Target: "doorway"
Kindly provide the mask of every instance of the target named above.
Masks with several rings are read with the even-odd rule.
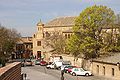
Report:
[[[37,59],[41,59],[41,51],[37,51]]]

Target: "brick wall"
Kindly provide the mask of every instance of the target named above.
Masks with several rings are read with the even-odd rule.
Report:
[[[21,80],[21,64],[19,62],[16,62],[12,63],[2,68],[0,68],[0,80]]]

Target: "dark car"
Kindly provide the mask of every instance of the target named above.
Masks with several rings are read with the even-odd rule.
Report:
[[[21,62],[21,67],[22,67],[26,66],[24,65],[25,63],[25,59],[20,59],[15,61],[20,62]]]
[[[45,61],[40,61],[40,65],[42,66],[46,66],[48,63]]]

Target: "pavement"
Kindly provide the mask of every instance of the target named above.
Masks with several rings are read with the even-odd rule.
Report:
[[[32,70],[27,67],[23,68],[22,69],[22,73],[26,73],[27,75],[27,76],[26,80],[61,80],[57,78],[52,76],[45,73],[44,73],[34,70],[30,71]],[[25,78],[23,79],[25,80]]]

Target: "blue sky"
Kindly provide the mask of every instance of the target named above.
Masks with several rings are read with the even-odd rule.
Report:
[[[36,31],[36,26],[37,22],[41,19],[43,23],[45,23],[57,17],[66,16],[75,16],[79,15],[81,11],[85,9],[87,7],[94,5],[94,4],[99,5],[103,5],[107,6],[113,10],[116,14],[120,13],[120,0],[0,0],[0,23],[4,26],[8,28],[13,28],[17,30],[23,36],[32,36]]]

